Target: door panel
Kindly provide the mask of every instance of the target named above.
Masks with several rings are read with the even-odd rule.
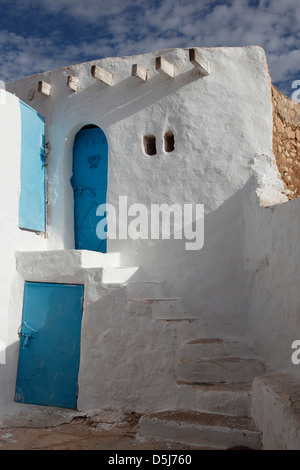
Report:
[[[73,175],[71,179],[71,183],[74,191],[74,214],[75,236],[75,248],[95,251],[106,252],[107,247],[106,238],[101,240],[97,237],[96,230],[97,225],[103,217],[96,216],[96,211],[98,206],[106,203],[108,161],[107,157],[108,151],[107,141],[104,132],[99,128],[89,128],[87,129],[82,129],[76,136],[74,144],[73,157]]]
[[[46,229],[46,190],[45,186],[46,170],[45,131],[45,118],[20,100],[21,124],[21,168],[20,170],[21,188],[19,200],[19,228],[44,232]]]
[[[76,209],[75,240],[75,249],[83,249],[101,252],[105,253],[107,240],[106,239],[100,240],[96,233],[96,228],[98,223],[103,217],[96,216],[97,207],[106,199],[106,188],[84,188],[83,190],[74,190],[74,201]]]
[[[25,282],[22,325],[20,333],[20,348],[15,401],[19,402],[76,409],[77,401],[77,388],[80,352],[81,323],[84,286],[75,285]]]

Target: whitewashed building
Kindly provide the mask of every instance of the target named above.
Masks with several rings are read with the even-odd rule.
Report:
[[[132,57],[103,59],[31,76],[9,84],[1,94],[0,116],[1,244],[3,252],[0,287],[2,296],[1,323],[0,405],[4,406],[13,401],[86,410],[110,407],[142,412],[140,433],[192,443],[272,448],[300,448],[299,417],[294,407],[300,378],[297,350],[300,333],[300,259],[299,236],[300,208],[296,183],[290,184],[297,173],[299,149],[297,140],[300,118],[299,106],[284,97],[283,108],[277,109],[264,51],[260,47],[171,49]],[[183,217],[181,234],[171,228],[170,237],[164,237],[153,222],[153,205],[165,205],[165,210],[190,208],[194,221]],[[101,239],[97,228],[105,213],[96,212],[100,204],[107,204],[109,234],[116,208],[115,236]],[[149,215],[148,224],[141,225],[141,206]],[[207,418],[211,412],[217,420],[207,429]],[[218,415],[226,422],[222,431],[218,430]],[[282,129],[277,132],[276,120],[281,119]],[[204,206],[204,218],[195,209]],[[290,145],[285,156],[283,143]],[[204,219],[204,244],[201,237]]]

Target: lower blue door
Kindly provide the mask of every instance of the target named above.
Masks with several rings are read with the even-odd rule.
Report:
[[[22,324],[20,331],[20,348],[15,399],[18,402],[60,407],[65,408],[76,409],[77,403],[78,373],[79,369],[82,313],[84,285],[74,285],[27,282],[25,284]]]

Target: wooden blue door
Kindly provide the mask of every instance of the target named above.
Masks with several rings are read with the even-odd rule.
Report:
[[[20,184],[21,188],[19,199],[19,228],[24,229],[45,232],[46,228],[46,159],[45,126],[45,118],[20,100],[21,128],[21,155]]]
[[[71,179],[71,183],[74,191],[74,215],[75,237],[75,249],[96,251],[105,253],[107,248],[107,243],[106,236],[101,239],[98,238],[96,231],[97,225],[103,218],[96,215],[98,206],[106,203],[108,160],[108,149],[107,140],[102,130],[96,126],[91,128],[84,128],[76,135],[73,152],[73,174]]]
[[[19,332],[20,336],[20,348],[15,400],[18,402],[75,409],[77,405],[77,390],[80,350],[82,311],[84,289],[83,285],[75,285],[25,282],[22,324]]]

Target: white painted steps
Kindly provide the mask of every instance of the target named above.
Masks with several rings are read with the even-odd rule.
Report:
[[[137,267],[104,267],[103,269],[102,280],[103,284],[110,285],[127,284],[133,277],[138,271],[140,269]]]
[[[161,283],[156,281],[133,281],[129,280],[127,284],[128,300],[130,302],[143,302],[151,306],[152,316],[153,320],[176,321],[190,320],[188,319],[198,320],[198,317],[191,317],[186,310],[181,299],[177,297],[173,297],[163,292],[163,287]]]
[[[77,250],[80,252],[81,262],[81,268],[99,268],[120,267],[120,253],[116,252],[106,253],[95,252],[86,250]]]
[[[166,298],[162,297],[157,299],[147,299],[152,305],[152,315],[155,320],[176,320],[188,317],[188,315],[184,308],[184,307],[180,298]]]
[[[201,338],[188,341],[179,346],[176,355],[175,371],[177,380],[177,396],[180,409],[158,412],[140,418],[139,431],[144,437],[154,437],[158,439],[167,439],[185,444],[225,449],[237,447],[255,449],[261,449],[261,434],[250,417],[252,382],[255,377],[264,373],[264,365],[259,359],[248,356],[252,351],[244,341],[219,338]],[[241,357],[231,355],[239,353]]]
[[[193,384],[180,381],[177,381],[178,408],[186,410],[194,410],[206,412],[225,414],[235,416],[249,416],[251,407],[252,387],[252,383],[238,384],[212,383]]]
[[[218,358],[202,360],[192,360],[180,361],[176,363],[176,375],[177,379],[190,383],[247,383],[252,382],[255,377],[263,375],[265,373],[264,364],[256,358],[225,357],[227,358]]]
[[[249,347],[245,342],[236,339],[228,340],[221,338],[201,338],[186,342],[177,350],[177,357],[182,360],[200,360],[205,358],[220,357],[232,357],[236,356],[241,357],[248,357],[252,352]]]
[[[256,357],[252,357],[252,352],[245,342],[234,340],[227,340],[220,338],[200,338],[202,339],[192,340],[182,345],[178,350],[176,356],[175,374],[177,379],[186,383],[251,383],[256,376],[264,375],[265,371],[264,363]]]
[[[139,433],[144,436],[158,439],[169,440],[185,444],[210,447],[224,449],[235,447],[244,447],[255,450],[261,449],[261,434],[250,417],[235,417],[212,413],[203,413],[195,411],[172,410],[145,415],[139,420]]]
[[[211,337],[191,340],[181,343],[176,351],[175,370],[176,379],[179,386],[180,408],[239,416],[246,416],[250,414],[252,383],[255,377],[264,375],[265,369],[263,362],[257,358],[253,356],[253,352],[247,343],[239,339],[228,339]]]
[[[186,330],[185,334],[180,333],[175,358],[176,402],[180,409],[154,413],[140,418],[139,431],[141,435],[158,439],[169,440],[200,447],[225,449],[233,447],[246,447],[258,450],[261,446],[261,436],[250,417],[252,382],[257,375],[264,375],[264,364],[258,359],[252,356],[251,348],[243,341],[239,339],[210,338],[190,339],[183,341],[188,331],[194,333],[201,331],[201,318],[191,316],[186,310],[180,298],[166,296],[160,284],[154,281],[136,282],[129,281],[127,287],[129,308],[133,311],[140,308],[141,303],[155,321],[175,322],[174,327]]]
[[[162,283],[155,281],[149,281],[131,282],[127,283],[128,299],[130,301],[144,301],[150,299],[155,299],[163,297],[162,288]]]

